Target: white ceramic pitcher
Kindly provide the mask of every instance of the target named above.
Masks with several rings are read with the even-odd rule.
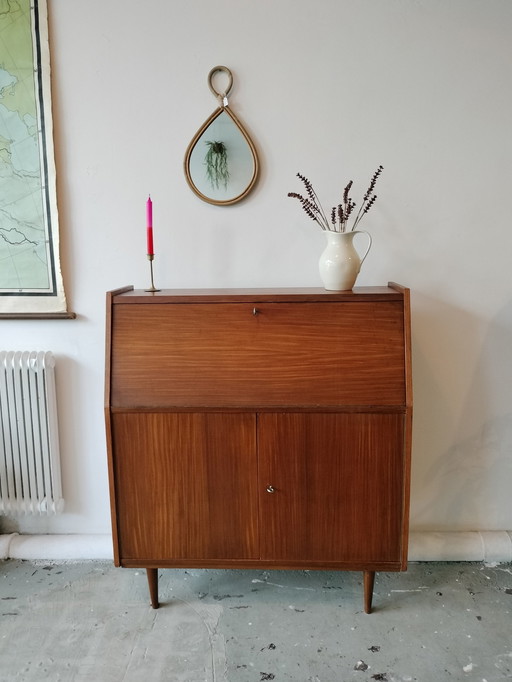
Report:
[[[319,264],[320,275],[326,290],[342,291],[352,289],[359,273],[362,264],[369,252],[372,242],[370,234],[364,231],[356,231],[342,232],[326,231],[327,245],[320,257]],[[364,254],[361,258],[353,243],[354,236],[358,234],[365,234],[368,238],[368,245]]]

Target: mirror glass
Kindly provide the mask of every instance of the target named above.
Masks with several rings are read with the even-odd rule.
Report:
[[[190,186],[203,200],[216,204],[232,204],[244,198],[252,188],[256,179],[258,168],[257,156],[252,142],[238,120],[228,108],[220,107],[205,123],[193,139],[187,151],[185,162],[185,173]]]

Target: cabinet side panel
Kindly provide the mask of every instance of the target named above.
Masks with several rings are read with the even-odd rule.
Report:
[[[383,301],[323,303],[191,304],[116,305],[113,310],[116,352],[112,362],[112,405],[116,407],[234,407],[299,406],[307,408],[342,405],[395,406],[405,404],[403,309],[401,300]]]
[[[113,456],[110,411],[111,364],[112,314],[112,306],[113,294],[109,291],[106,296],[106,314],[105,337],[105,366],[104,407],[105,429],[108,472],[111,521],[114,562],[116,566],[119,566],[119,548],[117,528],[117,514],[115,502],[115,481],[113,467]]]
[[[257,471],[254,415],[145,413],[141,414],[119,414],[112,415],[118,524],[121,560],[153,561],[179,559],[246,559],[259,557],[257,527]]]
[[[262,558],[267,559],[355,562],[396,562],[401,560],[404,486],[403,473],[403,414],[266,414],[259,417],[261,526],[265,528],[262,538]],[[270,485],[275,492],[268,494],[265,489]]]

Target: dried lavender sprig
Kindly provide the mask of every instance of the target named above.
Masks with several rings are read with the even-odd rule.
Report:
[[[352,213],[354,208],[355,208],[356,204],[354,201],[349,198],[348,201],[345,213],[346,213],[346,221],[348,224],[348,219]]]
[[[371,196],[373,192],[378,178],[383,170],[383,166],[380,164],[376,171],[372,177],[370,184],[363,198],[363,201],[354,221],[352,228],[352,232],[354,230],[362,218],[364,214],[368,212],[371,207],[375,202],[378,197],[375,195]]]
[[[288,197],[297,198],[300,202],[303,209],[309,217],[319,224],[323,230],[329,230],[328,224],[326,223],[325,216],[318,211],[318,206],[300,194],[292,192],[293,193],[288,193]]]
[[[346,207],[349,202],[349,193],[352,187],[354,181],[350,181],[347,185],[344,190],[343,197],[343,202]]]
[[[373,195],[367,203],[362,205],[357,215],[351,230],[354,230],[363,217],[368,212],[375,202],[377,198],[377,195]]]
[[[368,203],[364,210],[364,213],[367,213],[371,207],[375,202],[377,198],[377,195],[373,195],[373,196]]]
[[[312,184],[305,176],[300,173],[296,174],[303,183],[304,184],[311,201],[315,202],[317,199],[316,194],[313,188]]]
[[[333,230],[331,231],[338,232],[342,232],[343,230],[344,217],[342,204],[331,208],[331,222],[333,226]],[[339,229],[337,228],[339,224]]]
[[[339,226],[339,230],[335,231],[345,232],[348,224],[348,220],[355,206],[355,202],[353,202],[350,198],[348,194],[352,185],[352,180],[345,189],[343,197],[343,204],[340,204],[332,209],[333,213],[336,212],[338,218]]]
[[[382,173],[383,167],[381,164],[378,168],[372,177],[370,184],[366,193],[364,197],[363,198],[363,203],[372,195],[377,180],[380,174]]]
[[[345,188],[344,192],[343,199],[345,206],[346,221],[347,221],[356,205],[354,201],[350,198],[349,193],[353,185],[352,179]]]
[[[352,185],[352,181],[350,181],[344,189],[342,203],[333,209],[333,212],[336,209],[339,225],[339,232],[345,232],[348,216],[349,218],[349,206],[348,204],[349,192]]]
[[[326,229],[329,229],[328,221],[324,212],[320,201],[316,193],[310,180],[306,177],[300,173],[297,173],[297,177],[302,181],[305,186],[307,192],[310,199],[315,206],[324,224]]]
[[[344,226],[346,221],[346,217],[345,213],[341,204],[339,204],[337,209],[337,213],[340,227],[340,232],[344,232]]]
[[[287,195],[291,197],[298,199],[304,208],[311,212],[314,216],[318,216],[319,214],[318,208],[316,204],[311,202],[311,200],[307,198],[300,194],[292,192]],[[321,214],[320,217],[321,219]]]

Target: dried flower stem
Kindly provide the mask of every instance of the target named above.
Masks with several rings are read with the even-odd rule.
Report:
[[[370,184],[363,198],[362,204],[357,214],[353,225],[352,230],[354,230],[362,218],[364,214],[368,212],[371,207],[375,202],[377,198],[377,195],[373,194],[376,183],[379,176],[382,172],[384,166],[380,165],[372,177]]]

